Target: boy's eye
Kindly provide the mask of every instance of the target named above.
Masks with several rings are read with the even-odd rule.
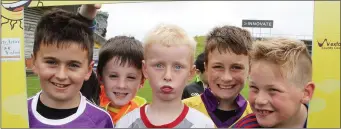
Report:
[[[224,67],[221,66],[213,66],[214,69],[220,69]]]
[[[52,65],[56,65],[57,63],[57,62],[52,60],[49,60],[45,61],[46,63]]]
[[[81,66],[77,64],[70,64],[69,66],[73,68],[79,68]]]
[[[239,66],[232,66],[231,69],[234,70],[239,70],[244,68],[240,66]]]
[[[154,65],[158,68],[162,68],[162,66],[163,65],[159,64]]]
[[[116,75],[109,75],[110,78],[115,78],[119,76]]]
[[[177,65],[175,67],[176,70],[180,70],[182,67],[183,66]]]
[[[258,88],[254,86],[250,86],[250,89],[258,89]]]
[[[258,88],[254,86],[250,86],[250,90],[253,91],[257,92],[258,90]]]
[[[271,88],[270,89],[269,88],[270,92],[281,92],[277,89]]]
[[[137,77],[129,76],[126,78],[135,80],[136,78]]]

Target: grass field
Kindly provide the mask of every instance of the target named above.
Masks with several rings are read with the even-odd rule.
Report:
[[[34,75],[29,75],[31,76],[27,76],[27,91],[28,97],[30,97],[34,95],[39,91],[40,91],[39,81],[38,77]],[[151,102],[152,92],[148,81],[146,81],[143,88],[140,89],[138,93],[138,96],[144,97],[148,102]],[[205,37],[199,36],[200,37],[195,37],[198,43],[196,52],[196,56],[202,52],[203,52],[204,48],[204,43]],[[248,96],[248,88],[249,87],[245,86],[241,93],[246,99]]]

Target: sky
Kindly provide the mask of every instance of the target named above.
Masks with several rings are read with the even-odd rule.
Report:
[[[183,28],[190,36],[205,35],[213,28],[217,26],[230,25],[241,27],[243,19],[262,20],[274,20],[273,29],[265,28],[246,28],[255,36],[259,36],[263,37],[268,36],[283,36],[301,39],[312,39],[313,31],[313,1],[174,1],[170,2],[152,2],[132,3],[106,4],[102,5],[101,11],[105,11],[109,13],[106,39],[119,35],[135,36],[138,40],[143,40],[145,34],[159,24],[164,23],[175,24]],[[265,33],[261,35],[258,33]]]

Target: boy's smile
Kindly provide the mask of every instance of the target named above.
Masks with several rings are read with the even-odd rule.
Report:
[[[124,99],[129,93],[124,93],[116,92],[112,92],[115,94],[116,98],[120,99]]]
[[[234,88],[236,85],[237,84],[231,85],[229,85],[217,84],[218,87],[224,90],[225,88],[226,90]]]
[[[51,81],[52,85],[56,86],[58,92],[59,91],[63,91],[67,89],[71,84],[60,84],[52,82]]]
[[[272,114],[274,111],[269,110],[257,109],[256,107],[255,113],[256,115],[262,118],[268,117],[267,116]]]

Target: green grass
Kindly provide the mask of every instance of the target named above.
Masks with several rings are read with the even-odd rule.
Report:
[[[39,91],[40,91],[39,81],[37,76],[31,75],[32,76],[27,76],[27,91],[28,97],[30,97],[34,95]],[[149,102],[151,102],[152,98],[152,91],[150,87],[150,85],[148,81],[147,80],[142,88],[141,88],[137,94],[139,94],[137,95],[144,98]],[[203,36],[196,36],[195,39],[198,43],[196,51],[196,56],[200,54],[200,53],[204,51],[204,45],[205,37]],[[241,93],[246,99],[248,96],[248,87],[247,84],[241,92]],[[194,77],[193,80],[194,82]]]

